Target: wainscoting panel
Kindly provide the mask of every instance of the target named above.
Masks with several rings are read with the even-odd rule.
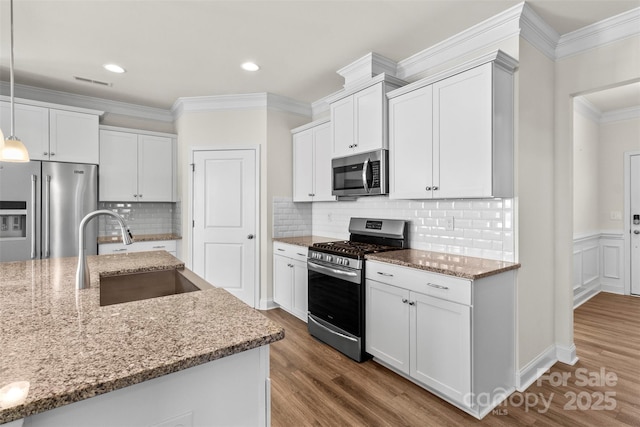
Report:
[[[624,241],[622,233],[618,234],[606,233],[602,233],[600,239],[600,243],[602,254],[602,270],[601,285],[603,291],[619,294],[624,294]]]

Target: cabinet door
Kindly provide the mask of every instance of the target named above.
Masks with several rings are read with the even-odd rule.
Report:
[[[295,260],[291,260],[293,275],[293,290],[292,305],[291,309],[293,314],[305,321],[307,320],[308,304],[308,271],[306,262]]]
[[[293,282],[292,263],[290,258],[274,254],[273,284],[274,292],[274,301],[284,309],[290,311],[293,303],[292,299],[293,291]]]
[[[138,201],[145,202],[158,201],[165,202],[169,202],[173,201],[173,145],[172,138],[146,135],[138,135]]]
[[[50,159],[54,161],[80,163],[99,164],[99,121],[97,115],[77,112],[50,109]]]
[[[47,108],[19,104],[15,104],[15,136],[19,138],[24,144],[28,151],[31,160],[49,160],[49,112]],[[9,138],[11,131],[11,125],[10,102],[0,102],[0,127],[4,134],[5,138]]]
[[[312,201],[314,192],[313,181],[313,150],[314,142],[313,129],[310,129],[293,135],[293,155],[294,159],[293,168],[293,202],[299,202]]]
[[[314,164],[313,168],[314,172],[314,201],[335,201],[336,197],[332,195],[332,173],[331,158],[332,154],[331,149],[331,131],[330,124],[326,123],[314,129]]]
[[[354,153],[366,152],[377,149],[386,148],[385,130],[384,104],[386,101],[383,91],[383,83],[378,84],[353,94],[354,116]]]
[[[428,86],[389,100],[389,119],[390,193],[389,197],[393,199],[423,199],[432,197],[433,134],[432,119],[432,87]]]
[[[353,153],[354,135],[354,100],[353,96],[348,96],[331,104],[330,108],[331,112],[331,125],[333,144],[332,157],[342,157]]]
[[[99,192],[99,201],[137,201],[137,174],[138,162],[137,135],[131,133],[102,130],[100,134]]]
[[[488,63],[433,84],[434,120],[434,158],[440,160],[434,163],[434,185],[440,188],[434,192],[434,197],[442,198],[465,197],[487,197],[492,195],[492,89],[492,64]]]
[[[409,361],[410,353],[409,334],[410,306],[408,305],[409,291],[393,286],[370,280],[366,280],[366,321],[365,348],[367,352],[395,368],[405,373],[409,373],[410,367]]]
[[[462,403],[470,397],[471,387],[471,307],[412,292],[410,298],[412,304],[410,328],[411,340],[411,365],[410,374],[413,378],[455,400]]]

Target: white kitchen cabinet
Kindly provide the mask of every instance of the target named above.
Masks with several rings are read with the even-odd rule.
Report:
[[[274,242],[273,247],[274,255],[273,266],[273,274],[274,300],[281,308],[306,322],[307,321],[308,293],[308,274],[306,261],[307,257],[308,248],[301,246],[288,244],[280,242]]]
[[[158,240],[156,241],[145,241],[135,242],[130,245],[126,245],[120,242],[108,243],[102,243],[98,245],[98,255],[138,252],[155,251],[165,250],[173,256],[177,256],[177,244],[176,240]]]
[[[104,127],[100,132],[100,191],[99,196],[101,201],[171,202],[175,200],[174,143],[172,137],[156,134],[144,134]]]
[[[49,113],[48,108],[37,106],[19,104],[15,104],[15,136],[19,138],[24,144],[27,149],[32,160],[48,160],[48,153],[45,157],[44,153],[49,151]],[[10,102],[0,102],[0,124],[1,128],[5,134],[5,139],[10,136],[11,123]]]
[[[51,108],[39,105],[15,104],[15,134],[25,145],[32,160],[58,161],[63,162],[98,164],[99,160],[99,111],[91,112],[64,110]],[[6,137],[10,137],[10,102],[0,102],[0,124],[7,133]]]
[[[381,73],[363,86],[359,86],[351,91],[343,93],[338,96],[328,100],[330,104],[331,124],[332,154],[333,158],[388,148],[387,127],[387,102],[386,93],[391,90],[400,87],[404,82]]]
[[[48,154],[49,160],[63,162],[99,164],[99,117],[94,114],[72,111],[49,109],[49,115],[50,133]]]
[[[515,65],[503,53],[499,52],[472,62],[469,69],[459,70],[439,80],[426,79],[389,94],[390,166],[390,198],[402,199],[513,197],[513,70]]]
[[[293,136],[293,155],[294,159],[293,170],[293,202],[318,201],[332,201],[337,199],[332,195],[331,142],[330,125],[328,121],[322,121],[309,124],[292,130]]]
[[[480,419],[496,406],[514,390],[515,380],[515,273],[510,271],[474,280],[469,280],[381,262],[367,261],[365,270],[366,278],[366,351],[374,356],[375,360],[408,377],[428,390]]]

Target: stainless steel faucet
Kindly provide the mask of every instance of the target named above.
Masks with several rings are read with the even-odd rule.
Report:
[[[76,276],[76,289],[82,289],[89,288],[90,284],[90,275],[88,266],[86,261],[85,230],[87,223],[92,219],[100,215],[108,215],[116,218],[120,226],[122,235],[122,242],[126,245],[131,245],[133,237],[123,218],[119,215],[109,210],[96,210],[86,215],[79,224],[79,245],[78,264]]]

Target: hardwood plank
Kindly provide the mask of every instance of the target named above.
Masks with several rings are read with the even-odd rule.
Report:
[[[305,323],[278,308],[265,313],[269,318],[283,325],[286,331],[285,339],[271,345],[272,423],[273,427],[306,426],[494,426],[530,426],[534,427],[557,426],[640,426],[640,298],[600,293],[574,311],[575,340],[579,361],[573,366],[557,363],[546,374],[556,379],[563,375],[569,379],[559,386],[546,379],[535,383],[522,393],[515,393],[492,413],[479,421],[413,383],[371,360],[357,363],[309,335]],[[617,379],[614,384],[588,383],[589,375],[600,377],[603,367],[606,373],[614,373]],[[598,410],[596,402],[610,392],[615,408]]]

